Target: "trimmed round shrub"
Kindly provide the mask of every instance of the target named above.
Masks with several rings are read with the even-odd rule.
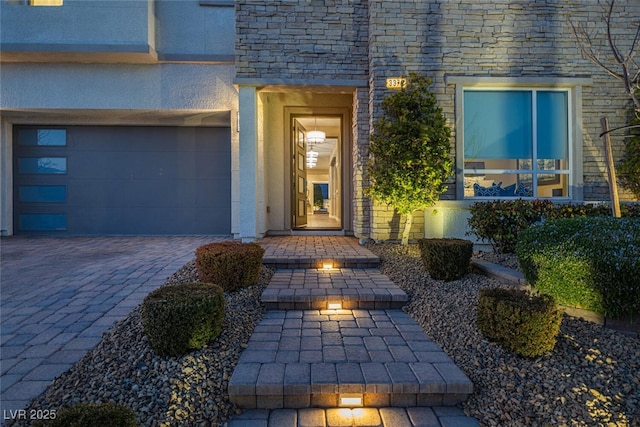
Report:
[[[200,281],[214,283],[222,287],[225,291],[230,292],[255,284],[261,267],[264,250],[261,246],[255,243],[243,243],[236,241],[226,241],[204,245],[196,249],[196,265]]]
[[[466,233],[475,235],[483,241],[489,242],[496,253],[515,253],[519,233],[534,224],[543,220],[592,216],[611,216],[611,207],[607,204],[555,204],[548,200],[518,200],[504,200],[484,202],[478,202],[471,206],[470,211],[471,216],[468,220],[470,231]],[[640,203],[625,203],[620,206],[622,217],[640,217]]]
[[[55,419],[39,422],[34,425],[41,427],[95,427],[99,426],[120,427],[134,427],[138,426],[135,413],[131,408],[113,403],[100,403],[96,404],[82,403],[69,407],[60,409],[57,413]]]
[[[425,268],[433,279],[449,281],[458,279],[469,272],[470,261],[473,250],[473,244],[470,240],[450,238],[445,238],[441,239],[418,239],[421,255]]]
[[[162,286],[148,295],[143,302],[142,311],[142,320],[145,333],[148,337],[155,353],[164,356],[179,356],[192,350],[202,348],[209,342],[218,337],[221,331],[225,308],[224,292],[221,287],[210,283],[191,283],[187,284]]]
[[[523,357],[534,358],[549,352],[555,347],[562,320],[563,312],[557,306],[553,297],[546,295],[531,295],[525,291],[497,288],[497,289],[480,289],[477,316],[477,325],[482,334],[488,339],[496,342],[505,348]]]
[[[533,288],[542,293],[551,295],[562,305],[590,310],[610,318],[640,318],[640,233],[640,218],[587,217],[560,219],[537,224],[520,233],[516,253],[524,275]]]

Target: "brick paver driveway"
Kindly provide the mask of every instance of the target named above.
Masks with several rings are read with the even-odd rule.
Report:
[[[155,237],[74,237],[65,238],[43,237],[3,237],[0,241],[1,268],[0,283],[0,402],[2,418],[14,411],[24,408],[31,399],[39,395],[56,376],[67,370],[89,350],[99,342],[102,334],[139,304],[147,294],[165,282],[167,278],[194,257],[194,251],[199,245],[226,238],[210,236],[181,236]]]

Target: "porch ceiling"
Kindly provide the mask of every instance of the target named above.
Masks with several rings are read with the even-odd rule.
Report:
[[[312,85],[266,85],[256,88],[260,92],[292,93],[319,93],[342,94],[352,94],[356,87],[346,86],[334,86]]]

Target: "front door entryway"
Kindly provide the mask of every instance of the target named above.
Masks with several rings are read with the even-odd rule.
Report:
[[[307,179],[306,152],[306,136],[307,132],[304,126],[298,120],[294,120],[292,140],[293,140],[292,191],[293,223],[295,227],[303,227],[307,225],[308,196]]]
[[[342,166],[342,116],[304,115],[293,115],[291,128],[292,154],[291,195],[292,221],[293,229],[300,230],[342,230]]]

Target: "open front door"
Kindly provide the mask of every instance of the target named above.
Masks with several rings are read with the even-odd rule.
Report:
[[[292,204],[293,214],[293,228],[303,227],[307,225],[307,206],[308,194],[307,183],[306,160],[306,130],[300,124],[297,119],[293,119],[292,139],[294,147],[292,151],[293,155],[292,164],[292,200],[295,202]]]

